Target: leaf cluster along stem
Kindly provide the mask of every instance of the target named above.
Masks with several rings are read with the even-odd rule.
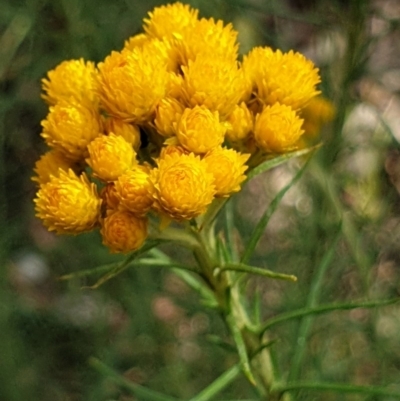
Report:
[[[192,249],[200,269],[201,274],[213,292],[218,303],[219,310],[234,341],[239,358],[241,370],[250,382],[259,392],[262,399],[273,401],[283,400],[288,401],[292,399],[289,393],[282,394],[270,391],[277,380],[277,375],[272,360],[265,335],[258,333],[254,330],[255,325],[247,311],[237,276],[246,273],[254,273],[283,279],[296,280],[288,275],[280,275],[276,277],[274,272],[241,264],[227,263],[223,265],[214,257],[215,253],[206,235],[202,232],[193,230],[193,233],[198,242]]]

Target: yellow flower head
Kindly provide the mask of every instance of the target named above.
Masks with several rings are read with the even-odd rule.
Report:
[[[198,105],[203,105],[214,111],[218,111],[223,119],[231,114],[237,104],[242,97],[244,92],[244,78],[241,70],[239,69],[236,61],[221,57],[217,58],[212,54],[209,55],[200,55],[193,61],[189,61],[188,66],[182,68],[184,74],[184,78],[181,89],[181,97],[186,104],[192,107]]]
[[[160,39],[165,37],[169,39],[178,37],[180,38],[185,27],[193,25],[197,20],[198,10],[190,8],[189,5],[177,2],[172,4],[168,4],[163,6],[157,7],[151,12],[149,12],[149,18],[145,18],[143,27],[145,31],[149,36],[158,38]]]
[[[60,170],[58,176],[52,176],[48,182],[40,186],[35,199],[34,198],[36,214],[50,231],[55,231],[59,234],[77,234],[82,232],[89,231],[95,226],[99,217],[101,201],[99,198],[94,184],[90,184],[85,174],[82,174],[79,178],[71,169],[67,172]]]
[[[277,102],[290,106],[294,109],[298,109],[304,107],[310,99],[320,93],[315,86],[320,82],[320,78],[318,70],[311,61],[305,58],[302,54],[293,52],[292,50],[287,53],[283,53],[279,50],[274,51],[270,48],[265,48],[257,47],[244,57],[243,64],[243,69],[253,92],[258,100],[265,105],[272,105]]]
[[[251,155],[247,154],[242,154],[232,149],[219,147],[213,149],[211,152],[207,153],[203,159],[207,166],[208,171],[213,174],[216,191],[216,196],[226,197],[232,193],[240,191],[240,184],[244,181],[246,177],[244,173],[248,168],[245,164]]]
[[[42,88],[44,92],[42,96],[48,104],[53,105],[62,100],[68,100],[73,99],[84,104],[89,107],[97,107],[98,103],[97,86],[97,71],[93,62],[84,62],[83,58],[78,60],[73,60],[63,61],[54,69],[48,72],[48,78],[42,79]]]
[[[238,52],[237,32],[233,29],[232,24],[227,24],[225,27],[222,20],[215,21],[213,18],[208,19],[202,18],[187,26],[182,31],[182,36],[175,35],[174,44],[178,51],[179,55],[180,64],[184,65],[188,65],[189,60],[194,61],[199,55],[217,58],[223,58],[233,62],[237,60]]]
[[[158,39],[145,34],[137,34],[126,41],[122,52],[126,51],[130,52],[135,51],[149,52],[153,53],[153,57],[155,57],[158,59],[159,63],[165,65],[168,71],[178,72],[178,51],[167,39],[163,38]]]
[[[67,157],[73,160],[78,160],[86,155],[86,149],[88,144],[101,133],[102,129],[101,124],[101,120],[99,114],[79,103],[75,102],[71,103],[65,101],[61,101],[54,106],[50,107],[50,111],[45,120],[41,122],[43,129],[42,136],[48,145],[62,152]]]
[[[149,36],[143,33],[139,33],[127,39],[124,43],[124,49],[128,50],[132,50],[139,47],[143,47],[150,40]]]
[[[136,157],[136,153],[130,143],[125,140],[122,136],[118,136],[111,133],[109,136],[103,135],[97,138],[88,145],[89,158],[85,160],[93,170],[94,175],[104,181],[114,181],[122,174],[137,164]]]
[[[254,137],[257,144],[260,148],[266,152],[280,153],[283,152],[288,151],[296,147],[296,143],[303,133],[302,127],[303,121],[291,107],[277,103],[272,106],[266,107],[256,118],[254,132]]]
[[[100,193],[100,196],[102,200],[102,206],[103,216],[107,210],[114,210],[118,209],[119,203],[119,198],[116,191],[114,182],[111,182],[104,186]]]
[[[156,128],[159,134],[166,137],[173,136],[175,133],[174,125],[178,122],[184,110],[184,106],[177,100],[168,96],[167,98],[161,100],[156,110],[156,116],[154,122]]]
[[[127,253],[135,250],[141,247],[147,236],[147,230],[148,222],[147,218],[138,217],[126,211],[115,211],[104,218],[102,222],[101,233],[104,245],[108,247],[112,253]]]
[[[51,176],[58,176],[60,173],[60,171],[68,171],[69,169],[74,167],[72,162],[68,159],[60,152],[56,150],[50,150],[41,156],[39,160],[36,162],[34,170],[37,175],[31,178],[32,180],[42,184],[46,183],[50,180]]]
[[[147,44],[133,49],[120,52],[112,52],[99,66],[100,98],[102,107],[112,116],[131,122],[142,123],[152,118],[157,104],[166,95],[170,81],[170,74],[167,70],[168,64],[168,50],[163,42],[157,40],[153,40]]]
[[[147,171],[140,166],[136,166],[119,177],[115,184],[116,194],[120,201],[120,206],[137,215],[144,215],[149,211],[153,204],[154,200],[154,187]]]
[[[240,105],[236,105],[233,111],[229,116],[227,120],[227,128],[226,137],[229,141],[234,142],[245,140],[253,129],[254,123],[254,119],[253,115],[243,101]]]
[[[195,153],[205,153],[214,148],[222,144],[226,130],[225,125],[220,122],[218,112],[213,112],[203,106],[197,106],[192,109],[185,109],[177,126],[176,131],[176,135],[181,145],[188,150]]]
[[[176,220],[189,220],[205,212],[208,206],[212,201],[215,195],[214,178],[207,170],[206,165],[199,157],[191,153],[187,155],[171,154],[159,160],[158,168],[152,170],[151,178],[155,186],[155,207],[159,212],[163,213]]]
[[[333,104],[327,99],[321,96],[316,96],[318,97],[313,98],[301,112],[301,115],[304,120],[303,128],[306,136],[312,137],[317,136],[322,126],[327,123],[333,120],[335,113],[335,109]]]
[[[105,129],[108,134],[113,133],[118,136],[122,137],[133,146],[133,147],[137,152],[139,149],[141,144],[140,137],[140,131],[139,127],[133,124],[128,123],[116,118],[111,117],[106,119],[104,125]]]
[[[167,95],[168,98],[173,98],[177,99],[180,97],[181,91],[181,87],[183,83],[183,76],[179,73],[170,72],[169,75],[169,83]]]
[[[169,145],[162,147],[161,150],[159,157],[156,161],[160,159],[164,158],[168,155],[177,154],[179,155],[186,154],[186,155],[190,153],[190,152],[181,146],[179,145]]]

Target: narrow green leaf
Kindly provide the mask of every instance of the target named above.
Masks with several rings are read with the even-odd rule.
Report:
[[[284,163],[293,158],[299,157],[305,155],[318,149],[322,145],[317,145],[312,147],[291,152],[280,155],[267,160],[251,170],[247,175],[247,177],[243,184],[243,185],[256,176],[277,166]]]
[[[275,393],[281,393],[292,390],[304,390],[304,389],[320,391],[329,391],[341,393],[354,393],[372,395],[380,395],[384,396],[393,397],[400,399],[400,392],[396,391],[390,390],[384,387],[366,386],[360,386],[347,384],[327,383],[317,383],[301,381],[297,381],[284,384],[277,384],[272,387],[272,391]]]
[[[231,201],[226,203],[224,210],[225,210],[224,228],[226,239],[226,248],[228,252],[229,258],[229,262],[237,262],[238,260],[237,247],[235,246],[234,233],[235,228],[234,221],[233,203]]]
[[[251,358],[252,359],[261,352],[265,349],[272,347],[272,345],[273,345],[279,341],[278,339],[274,339],[274,340],[269,341],[265,343],[264,343],[252,353]]]
[[[77,271],[72,273],[63,275],[57,278],[57,280],[61,281],[65,281],[77,278],[81,278],[106,272],[115,268],[119,265],[119,261],[118,263],[112,263],[104,265],[99,266],[94,268]]]
[[[228,263],[218,268],[218,270],[222,271],[227,270],[243,272],[262,276],[275,279],[279,279],[296,282],[297,281],[297,277],[293,275],[286,274],[274,272],[270,270],[263,268],[247,265],[242,263],[236,264],[232,263]]]
[[[262,316],[261,314],[262,306],[262,300],[260,286],[259,288],[258,284],[255,290],[254,299],[253,313],[255,325],[260,325]]]
[[[189,266],[177,263],[173,261],[161,261],[155,258],[140,258],[140,259],[133,261],[132,264],[136,267],[161,267],[175,269],[179,269],[192,272],[193,273],[197,273],[197,270]]]
[[[232,382],[241,372],[241,368],[239,364],[235,365],[225,372],[211,384],[194,397],[189,400],[191,401],[208,401],[210,400]]]
[[[201,231],[206,227],[210,227],[222,209],[225,204],[229,199],[230,198],[216,198],[211,204],[208,208],[206,213],[204,215],[197,218],[199,226],[199,231]]]
[[[197,292],[201,297],[203,302],[208,306],[212,308],[218,307],[218,303],[215,298],[214,294],[207,285],[207,284],[202,281],[200,277],[196,276],[191,272],[186,269],[172,267],[172,271],[179,277],[191,288]],[[160,262],[163,263],[167,263],[174,267],[175,263],[167,254],[158,249],[151,249],[150,254]]]
[[[250,382],[251,384],[256,385],[255,379],[251,370],[249,359],[247,352],[246,346],[243,339],[241,332],[236,323],[233,315],[229,314],[226,317],[226,321],[229,325],[232,336],[235,342],[239,357],[240,361],[241,368],[244,374]]]
[[[308,160],[303,166],[296,174],[290,182],[285,187],[281,189],[272,201],[266,210],[254,229],[250,239],[245,249],[240,262],[246,263],[248,262],[265,230],[266,227],[271,217],[277,208],[282,199],[288,190],[297,182],[304,172],[308,164]]]
[[[102,375],[112,380],[117,384],[132,394],[136,396],[141,400],[146,401],[178,401],[178,399],[159,393],[137,384],[128,380],[109,367],[98,359],[93,357],[89,359],[89,365]]]
[[[225,242],[219,235],[216,239],[216,250],[218,258],[218,260],[220,264],[224,264],[229,262],[229,255],[225,245]]]
[[[134,260],[143,254],[162,243],[166,241],[162,240],[149,240],[139,249],[131,253],[125,260],[118,264],[110,271],[102,277],[93,285],[86,287],[92,289],[97,289],[106,282],[121,273],[129,267]]]
[[[348,303],[341,303],[321,305],[317,307],[311,308],[306,308],[293,311],[281,314],[268,320],[259,330],[260,335],[266,331],[266,330],[278,324],[283,323],[290,320],[296,319],[307,316],[313,315],[317,315],[332,312],[334,311],[349,310],[360,308],[372,308],[394,304],[400,302],[400,298],[394,298],[396,299],[383,300],[371,301],[367,301]]]
[[[206,338],[207,341],[212,344],[222,348],[223,349],[227,351],[232,353],[232,352],[236,354],[236,347],[232,344],[226,341],[219,336],[217,335],[207,335]]]

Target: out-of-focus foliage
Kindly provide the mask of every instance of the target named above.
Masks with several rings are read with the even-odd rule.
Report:
[[[59,281],[58,277],[120,260],[102,248],[97,233],[73,237],[58,237],[47,232],[33,214],[34,184],[31,180],[33,165],[43,151],[39,125],[47,110],[40,98],[40,79],[63,60],[82,57],[98,62],[114,49],[121,49],[126,39],[139,31],[143,16],[161,2],[88,0],[30,1],[4,1],[1,6],[0,21],[0,328],[0,400],[27,400],[133,400],[127,391],[105,378],[87,361],[96,356],[132,382],[187,400],[237,361],[229,343],[221,343],[227,332],[217,314],[206,313],[190,289],[175,275],[158,267],[129,269],[94,291],[83,287],[94,284],[96,277]],[[257,44],[285,50],[296,49],[312,59],[321,70],[323,95],[332,100],[336,109],[335,121],[321,132],[323,144],[299,182],[286,194],[272,218],[252,260],[253,264],[298,275],[298,284],[257,279],[249,282],[249,295],[260,292],[262,318],[315,304],[365,299],[385,299],[397,297],[400,280],[400,212],[399,205],[400,179],[399,127],[400,104],[400,6],[396,0],[361,0],[213,1],[200,0],[189,2],[204,15],[231,21],[239,32],[242,54]],[[400,373],[400,310],[398,304],[379,309],[335,312],[307,320],[293,320],[273,328],[278,365],[293,379],[352,383],[365,385],[389,385],[397,392]],[[249,182],[242,193],[232,200],[235,226],[232,232],[232,246],[242,249],[269,202],[291,180],[298,166],[293,163],[273,170]],[[223,392],[226,399],[250,399],[256,394],[241,378]],[[316,394],[302,390],[295,399],[362,400],[363,396],[328,393]],[[166,252],[190,264],[190,256],[182,250],[165,248]]]

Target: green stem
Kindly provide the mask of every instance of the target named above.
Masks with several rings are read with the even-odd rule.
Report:
[[[280,393],[287,392],[291,390],[297,390],[304,389],[320,391],[326,391],[346,393],[354,393],[371,395],[379,395],[397,398],[400,399],[400,392],[392,391],[382,387],[364,386],[351,385],[347,384],[325,383],[317,383],[298,381],[282,384],[278,384],[273,387],[273,390]]]
[[[271,392],[271,388],[277,382],[277,374],[274,367],[269,347],[262,347],[268,340],[251,330],[254,325],[245,306],[243,297],[236,279],[237,272],[222,271],[216,275],[215,270],[218,266],[218,261],[212,256],[215,251],[202,233],[196,233],[199,246],[192,248],[200,268],[214,293],[218,301],[221,314],[235,342],[238,354],[240,359],[242,370],[252,384],[255,384],[263,400],[276,401],[281,400],[286,401],[290,401],[291,397],[289,393],[283,395]]]

